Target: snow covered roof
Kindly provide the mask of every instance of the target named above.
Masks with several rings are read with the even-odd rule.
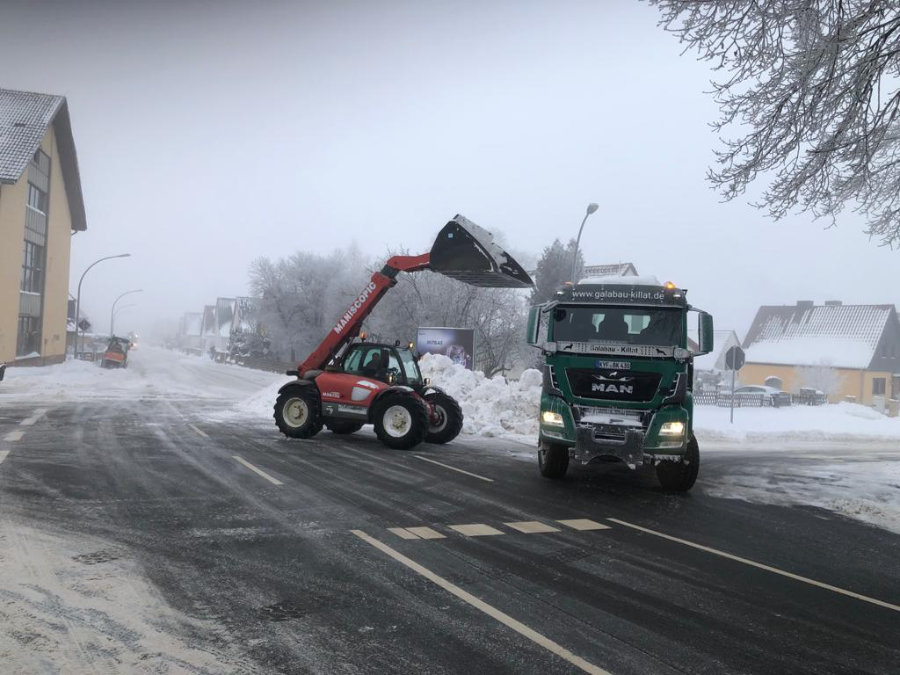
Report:
[[[634,264],[630,263],[600,264],[602,265],[589,265],[584,267],[584,273],[586,277],[623,276],[639,276]]]
[[[662,286],[655,276],[649,275],[632,276],[612,275],[603,276],[589,277],[578,282],[578,285],[586,284],[591,285],[626,285],[649,286]]]
[[[793,365],[825,365],[858,369],[868,368],[873,359],[876,349],[893,309],[893,305],[853,305],[829,304],[814,307],[811,303],[799,303],[793,306],[764,306],[760,308],[744,343],[747,362]]]
[[[55,127],[59,161],[63,175],[73,230],[86,230],[86,221],[80,177],[68,109],[65,97],[37,93],[0,89],[0,184],[15,184],[20,179],[51,125]]]

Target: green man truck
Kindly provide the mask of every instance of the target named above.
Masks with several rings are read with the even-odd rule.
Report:
[[[530,308],[527,341],[543,353],[543,384],[540,409],[538,462],[543,477],[563,478],[571,460],[584,465],[593,462],[619,462],[635,470],[643,466],[654,466],[662,488],[673,491],[687,491],[693,486],[699,471],[699,447],[693,433],[693,357],[713,350],[713,320],[710,314],[689,306],[685,291],[670,282],[661,285],[655,277],[593,277],[562,288],[551,301]],[[695,320],[700,344],[688,346],[688,324]]]

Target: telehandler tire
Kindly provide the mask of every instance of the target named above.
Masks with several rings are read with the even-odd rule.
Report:
[[[657,477],[663,490],[674,492],[685,492],[691,489],[698,477],[700,459],[698,442],[692,434],[687,446],[684,458],[679,461],[663,461],[656,466]]]
[[[279,394],[274,407],[274,418],[280,431],[287,436],[294,438],[310,438],[319,432],[323,425],[320,412],[320,400],[318,391],[314,386],[290,387]]]
[[[565,476],[569,462],[569,455],[568,446],[542,443],[538,450],[538,457],[539,469],[542,476],[553,479],[559,479]]]
[[[438,444],[444,444],[454,439],[461,431],[463,424],[463,414],[458,402],[447,394],[434,392],[425,396],[425,399],[434,409],[437,420],[429,419],[428,431],[425,437],[426,442]]]
[[[421,400],[409,393],[403,392],[385,396],[375,403],[371,414],[375,432],[380,441],[391,448],[405,450],[413,448],[424,440],[428,430],[428,413],[427,408]]]

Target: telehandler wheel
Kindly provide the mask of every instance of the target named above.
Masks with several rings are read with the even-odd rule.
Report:
[[[375,432],[380,441],[392,449],[410,449],[423,441],[428,430],[428,413],[427,408],[421,400],[408,393],[403,392],[385,396],[376,402],[372,410],[372,418]]]
[[[444,393],[435,392],[425,396],[425,400],[432,406],[435,414],[429,421],[428,432],[425,437],[425,441],[430,443],[443,444],[453,440],[460,432],[463,425],[463,413],[457,401]]]
[[[284,434],[293,438],[310,438],[319,432],[323,426],[320,414],[320,401],[318,391],[313,385],[302,387],[292,387],[279,394],[274,407],[274,418],[279,429]]]
[[[337,419],[332,419],[325,423],[325,427],[335,434],[352,434],[359,430],[363,427],[363,423],[351,420]]]
[[[700,459],[699,452],[699,446],[696,439],[692,434],[687,446],[685,457],[680,461],[665,461],[658,464],[656,468],[658,481],[664,490],[675,492],[685,492],[691,489],[698,477]]]
[[[538,450],[538,460],[540,472],[542,476],[553,479],[557,479],[562,478],[566,474],[569,462],[569,456],[568,447],[561,445],[542,443]]]

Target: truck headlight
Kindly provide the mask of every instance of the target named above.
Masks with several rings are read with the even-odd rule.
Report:
[[[679,421],[674,422],[669,422],[663,423],[660,429],[660,435],[673,437],[682,436],[684,433],[684,423]]]
[[[562,415],[558,413],[550,411],[543,411],[541,417],[541,419],[544,424],[555,426],[564,426],[564,421]]]

